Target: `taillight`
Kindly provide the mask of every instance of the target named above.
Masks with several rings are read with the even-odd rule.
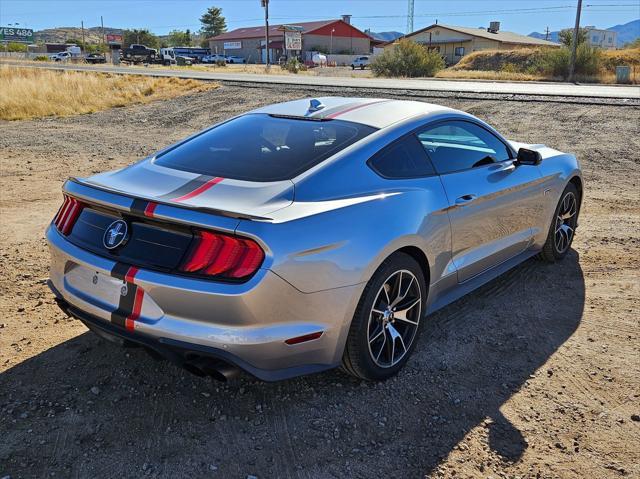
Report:
[[[197,231],[193,244],[185,260],[179,269],[183,272],[237,279],[248,277],[260,267],[264,258],[264,253],[260,246],[252,240],[214,233],[207,231]]]
[[[73,227],[85,205],[76,199],[65,195],[63,203],[53,221],[57,229],[64,235],[68,235]]]

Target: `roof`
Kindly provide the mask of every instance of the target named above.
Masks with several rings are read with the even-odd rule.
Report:
[[[384,128],[396,123],[416,116],[440,112],[450,112],[457,111],[447,107],[416,101],[396,100],[377,98],[329,97],[318,97],[313,99],[309,98],[268,105],[252,112],[279,115],[324,119],[336,119],[369,125],[378,128]],[[309,111],[311,100],[320,102],[324,107],[316,111]]]
[[[434,24],[406,35],[400,38],[410,38],[415,35],[429,30],[435,27],[439,27],[468,35],[489,39],[505,43],[527,44],[531,45],[548,46],[558,46],[557,43],[552,42],[512,32],[499,30],[495,33],[488,32],[486,28],[478,28],[464,27],[442,24]]]
[[[263,24],[262,26],[238,28],[228,32],[223,33],[214,37],[207,38],[210,40],[233,40],[255,38],[262,38],[265,34],[265,28]],[[302,27],[302,33],[309,33],[336,22],[343,22],[339,19],[333,19],[329,20],[325,20],[286,24],[269,25],[269,35],[272,36],[278,35],[282,36],[282,31],[278,30],[285,25],[293,25]]]

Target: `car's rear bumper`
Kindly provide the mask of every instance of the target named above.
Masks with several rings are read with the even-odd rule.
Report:
[[[52,259],[50,285],[64,309],[91,327],[148,347],[177,362],[187,352],[199,353],[224,360],[264,380],[277,380],[331,368],[339,364],[349,326],[362,286],[358,285],[307,294],[301,292],[269,270],[260,270],[246,283],[232,284],[185,277],[149,270],[139,270],[131,282],[113,276],[115,261],[88,252],[72,244],[53,227],[46,231]],[[124,325],[116,320],[117,313],[122,313],[124,292],[129,288],[142,290],[142,300],[136,315]],[[322,331],[320,338],[294,345],[286,344],[284,340]]]

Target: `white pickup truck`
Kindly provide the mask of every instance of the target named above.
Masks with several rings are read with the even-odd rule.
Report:
[[[65,52],[60,52],[49,56],[49,60],[58,62],[67,61],[72,58],[72,53],[68,51],[63,51]]]
[[[351,64],[351,68],[354,70],[355,68],[359,68],[363,70],[367,67],[370,66],[371,61],[369,56],[360,56],[353,60]]]

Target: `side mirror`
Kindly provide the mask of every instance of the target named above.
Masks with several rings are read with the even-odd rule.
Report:
[[[524,165],[528,165],[533,166],[540,164],[542,160],[541,154],[537,151],[529,149],[524,148],[520,148],[518,151],[516,161],[515,160],[516,166]]]

